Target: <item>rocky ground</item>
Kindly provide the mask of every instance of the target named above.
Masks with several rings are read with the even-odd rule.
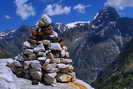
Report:
[[[9,68],[5,65],[9,62],[13,62],[13,60],[11,59],[0,59],[0,89],[94,89],[86,83],[80,80],[77,80],[73,83],[61,83],[55,84],[57,85],[53,87],[51,86],[47,86],[43,84],[40,83],[39,85],[32,85],[32,82],[29,80],[15,77],[17,76],[15,75],[14,75],[10,69],[11,68]]]

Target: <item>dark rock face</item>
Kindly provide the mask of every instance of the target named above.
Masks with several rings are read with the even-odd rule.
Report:
[[[128,89],[132,89],[133,87],[132,83],[133,83],[133,59],[132,61],[133,57],[133,45],[132,47],[133,43],[133,40],[132,40],[126,44],[126,48],[125,46],[124,49],[119,55],[116,59],[117,60],[107,66],[98,76],[97,80],[92,83],[93,87],[94,85],[96,89],[126,89],[124,88]]]
[[[68,27],[71,25],[61,24],[53,24],[54,27],[56,32],[58,32],[59,36],[60,36],[65,39],[65,42],[67,46],[68,46],[71,53],[72,58],[74,63],[73,65],[75,66],[78,78],[90,83],[96,79],[99,74],[103,69],[104,68],[111,63],[114,62],[117,57],[121,52],[126,43],[130,41],[133,37],[133,19],[127,18],[121,18],[115,9],[111,7],[104,8],[106,9],[101,10],[97,16],[92,22],[88,23],[87,22],[81,23],[79,23],[81,22],[70,24],[75,26],[71,27]],[[21,28],[21,30],[18,30],[12,34],[15,34],[11,40],[6,40],[11,36],[6,36],[2,39],[0,43],[0,47],[4,52],[10,56],[12,55],[13,56],[18,54],[22,49],[20,49],[22,45],[21,45],[27,38],[26,34],[30,32],[29,30],[24,30],[24,28]],[[13,46],[10,47],[10,44],[11,45]],[[9,48],[6,47],[8,47],[9,45]]]

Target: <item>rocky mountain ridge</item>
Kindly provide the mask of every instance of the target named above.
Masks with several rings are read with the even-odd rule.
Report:
[[[113,62],[114,62],[117,57],[121,52],[128,41],[129,42],[133,37],[133,30],[132,32],[133,26],[133,19],[129,18],[120,17],[116,10],[115,9],[111,7],[107,7],[100,11],[92,22],[88,23],[84,22],[82,22],[80,26],[79,23],[75,23],[78,25],[71,26],[69,27],[64,24],[53,24],[55,30],[61,37],[65,39],[65,43],[69,48],[74,63],[73,65],[75,66],[77,73],[78,78],[79,78],[86,81],[86,82],[90,83],[96,80],[97,77],[102,71],[105,67]],[[31,32],[30,28],[32,27],[23,26],[18,30],[14,33],[13,38],[9,38],[7,35],[4,39],[0,40],[0,52],[2,56],[1,57],[5,56],[9,57],[10,56],[14,56],[19,52],[21,52],[22,43],[27,39],[29,35],[26,35]],[[28,28],[29,30],[26,29]]]

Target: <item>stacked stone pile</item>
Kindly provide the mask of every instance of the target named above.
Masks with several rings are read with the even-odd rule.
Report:
[[[70,58],[68,50],[64,43],[63,39],[59,38],[57,33],[53,30],[51,26],[47,26],[49,27],[39,27],[33,31],[32,37],[27,40],[23,45],[23,51],[21,54],[14,58],[15,59],[13,63],[8,64],[8,65],[15,74],[19,77],[21,77],[32,80],[33,82],[33,84],[37,84],[40,82],[44,83],[45,84],[52,85],[58,82],[63,83],[73,82],[76,79],[74,69],[72,65],[72,59]],[[39,29],[44,30],[40,32],[39,32],[38,28]],[[35,34],[35,32],[39,34],[42,34],[40,35]],[[50,29],[47,29],[48,28]]]

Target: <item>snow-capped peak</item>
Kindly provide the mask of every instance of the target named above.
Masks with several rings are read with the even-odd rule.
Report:
[[[16,29],[6,32],[0,32],[0,39],[4,39],[2,38],[12,33],[16,32]]]
[[[67,25],[68,29],[73,28],[77,26],[77,24],[82,25],[86,23],[88,23],[89,25],[90,21],[77,21],[75,22],[74,22],[66,24],[66,27]]]

